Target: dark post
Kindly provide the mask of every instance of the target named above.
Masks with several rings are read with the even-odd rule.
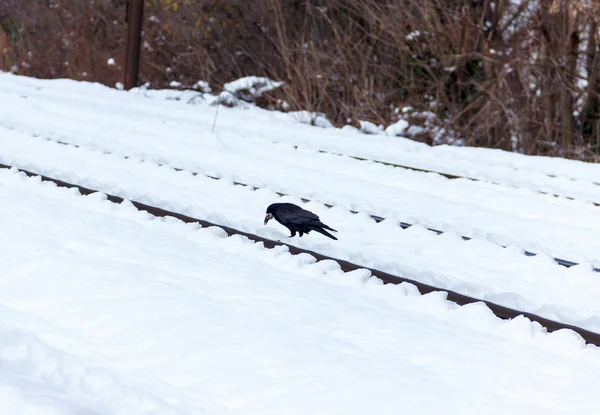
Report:
[[[125,63],[125,73],[124,86],[126,90],[136,87],[138,84],[140,61],[141,35],[143,16],[143,0],[128,0],[126,7],[126,20],[128,24],[128,28]]]

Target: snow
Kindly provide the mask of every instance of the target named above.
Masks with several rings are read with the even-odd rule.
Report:
[[[110,95],[121,93],[95,85],[58,81],[49,84],[66,84],[59,94],[46,86],[2,106],[0,113],[0,162],[21,167],[67,181],[275,239],[289,236],[282,227],[262,226],[266,206],[280,199],[275,192],[290,194],[284,200],[299,204],[302,197],[312,200],[306,207],[320,215],[329,225],[341,231],[340,241],[333,243],[320,236],[289,240],[297,246],[455,291],[600,332],[599,310],[600,280],[591,266],[600,266],[600,209],[587,203],[556,198],[522,189],[465,180],[456,180],[323,153],[314,150],[267,142],[262,138],[288,125],[278,120],[283,114],[252,110],[228,109],[219,114],[218,127],[232,132],[208,133],[214,120],[214,108],[199,112],[203,104],[194,106],[172,101],[152,100],[135,93],[126,93],[118,100]],[[297,135],[307,130],[313,137],[328,137],[333,128],[321,129],[302,125],[290,117]],[[570,270],[556,264],[548,255],[581,263]],[[259,191],[233,186],[234,180],[260,187]],[[425,229],[425,225],[447,231],[439,237]],[[397,221],[419,224],[403,232]],[[60,145],[48,139],[76,143],[85,148]],[[191,174],[202,173],[223,178],[220,182]],[[239,128],[233,129],[228,117],[239,116]],[[80,88],[94,88],[94,94],[77,95]],[[377,225],[368,213],[388,218]],[[524,249],[540,254],[534,258],[523,256]],[[41,99],[36,93],[50,95],[52,102]],[[271,115],[270,123],[261,122],[260,116]],[[473,236],[473,241],[463,242],[460,235]],[[329,211],[323,203],[336,205]],[[368,136],[369,143],[381,136]],[[73,100],[81,101],[74,111]],[[172,167],[186,169],[178,174]],[[355,216],[348,209],[361,211]],[[511,246],[506,250],[497,244]],[[68,96],[68,104],[60,101]]]
[[[421,297],[411,285],[383,286],[359,271],[344,275],[333,262],[316,263],[309,256],[292,256],[283,249],[267,250],[240,237],[228,238],[213,228],[202,229],[173,220],[158,220],[137,211],[129,204],[115,205],[96,195],[85,197],[6,170],[0,172],[0,197],[11,202],[1,204],[5,260],[0,281],[0,365],[0,409],[11,414],[264,414],[332,414],[397,413],[399,408],[408,413],[513,414],[558,414],[590,411],[596,407],[596,381],[600,368],[600,354],[595,346],[585,347],[579,337],[568,331],[544,334],[538,325],[521,318],[508,322],[497,319],[484,305],[457,307],[435,293]]]
[[[367,135],[376,134],[380,134],[384,132],[384,127],[380,125],[380,126],[368,121],[361,121],[363,120],[359,121],[360,127],[360,131],[364,134],[369,134]]]
[[[208,82],[201,80],[199,80],[194,84],[192,88],[195,89],[197,89],[205,93],[210,93],[212,90],[209,85]]]
[[[296,120],[301,123],[323,128],[334,128],[333,124],[328,120],[324,114],[320,113],[316,113],[303,110],[301,111],[296,111],[288,113]]]
[[[223,89],[228,92],[237,96],[243,95],[247,94],[254,98],[262,96],[265,93],[269,91],[283,86],[283,82],[277,82],[267,78],[252,76],[244,77],[232,82],[224,84]]]
[[[242,237],[227,237],[218,227],[204,228],[139,212],[128,202],[116,206],[97,194],[85,197],[12,171],[0,170],[3,264],[0,287],[0,412],[14,414],[351,414],[356,413],[557,414],[590,412],[597,407],[595,382],[600,372],[600,353],[569,329],[547,335],[542,327],[523,318],[500,321],[482,303],[461,307],[447,301],[442,291],[421,296],[413,285],[384,286],[364,270],[344,274],[334,261],[315,262],[309,255],[291,256],[284,247],[269,250]],[[266,112],[249,104],[219,111],[215,135],[210,133],[216,114],[216,97],[194,91],[113,90],[100,85],[62,80],[44,81],[0,73],[0,162],[102,191],[291,244],[320,253],[600,332],[600,279],[591,266],[600,266],[600,208],[594,206],[600,174],[597,165],[464,147],[431,147],[400,137],[407,125],[401,123],[383,135],[380,127],[363,123],[360,127],[378,133],[367,136],[356,128],[335,129],[322,114]],[[274,201],[291,201],[317,213],[325,223],[339,230],[337,242],[316,234],[288,239],[288,231],[276,223],[262,224],[266,207]],[[349,155],[480,177],[482,181],[455,179],[354,159]],[[556,264],[550,255],[581,263],[569,269]],[[574,200],[537,193],[541,190],[578,197]],[[426,225],[446,231],[440,236],[427,230]],[[406,230],[397,226],[399,221],[417,224]],[[388,218],[378,224],[368,214]],[[524,249],[540,253],[534,257],[524,256]]]
[[[558,265],[546,254],[530,257],[524,256],[522,248],[512,247],[507,249],[479,239],[464,242],[456,232],[450,231],[439,236],[418,224],[404,231],[394,219],[377,223],[364,213],[357,215],[340,206],[330,209],[320,203],[310,202],[305,207],[320,215],[324,222],[340,231],[340,240],[333,242],[321,236],[288,240],[293,244],[317,252],[409,278],[561,321],[600,331],[599,313],[600,279],[588,262],[571,269]],[[21,167],[66,181],[181,213],[273,239],[281,239],[289,236],[286,229],[274,223],[267,227],[263,226],[264,211],[269,204],[281,198],[271,190],[234,186],[230,180],[214,180],[201,175],[196,177],[188,171],[178,172],[171,167],[133,158],[128,159],[82,148],[64,145],[9,130],[0,135],[0,145],[4,151],[0,156],[0,162]],[[302,204],[298,197],[285,197],[281,200]],[[208,141],[203,155],[210,155]],[[211,147],[223,147],[216,139]],[[593,229],[588,232],[591,239],[597,230]],[[521,220],[519,226],[526,226],[527,220]],[[335,170],[335,164],[330,162],[329,166]]]
[[[401,136],[409,127],[409,123],[405,120],[400,120],[395,123],[392,124],[385,129],[385,133],[388,135],[393,136]]]

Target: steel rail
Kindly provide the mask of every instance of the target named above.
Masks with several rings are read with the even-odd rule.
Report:
[[[572,325],[558,322],[532,313],[516,310],[487,301],[464,295],[454,291],[436,287],[403,277],[390,274],[379,270],[357,265],[344,260],[326,256],[313,251],[303,249],[278,241],[268,239],[229,227],[216,224],[210,222],[135,201],[127,200],[140,210],[157,217],[172,217],[187,223],[193,223],[205,227],[215,226],[224,230],[228,236],[238,235],[243,236],[253,241],[262,243],[266,248],[270,249],[280,246],[286,246],[292,255],[305,254],[311,255],[318,261],[331,260],[338,263],[342,271],[349,272],[361,269],[368,270],[372,276],[378,278],[385,284],[395,284],[408,283],[412,284],[423,294],[434,292],[446,292],[447,300],[462,306],[467,304],[478,303],[484,303],[497,317],[507,320],[522,316],[543,326],[549,332],[565,329],[571,330],[579,334],[587,343],[600,346],[600,334]],[[118,204],[123,202],[127,199],[56,179],[12,166],[0,164],[1,169],[14,169],[30,177],[38,177],[41,181],[54,183],[57,187],[76,189],[83,195],[98,193],[104,194],[110,202]]]

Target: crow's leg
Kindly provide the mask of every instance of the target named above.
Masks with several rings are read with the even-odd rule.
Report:
[[[303,232],[301,231],[299,231],[299,237],[302,237],[303,236]]]
[[[295,229],[293,232],[292,230],[290,237],[295,237],[296,233]]]

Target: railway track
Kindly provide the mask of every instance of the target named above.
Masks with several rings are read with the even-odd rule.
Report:
[[[348,272],[363,269],[368,270],[372,276],[378,278],[385,284],[395,284],[408,283],[412,284],[423,294],[434,292],[443,292],[447,294],[447,300],[462,306],[475,303],[483,303],[498,317],[505,320],[523,316],[543,326],[549,332],[565,329],[571,330],[577,333],[589,344],[600,346],[600,334],[573,325],[561,323],[538,315],[513,309],[491,302],[464,295],[451,290],[444,289],[374,269],[360,266],[350,262],[327,256],[278,241],[268,239],[229,227],[216,224],[210,222],[135,201],[128,201],[139,210],[157,217],[168,217],[177,219],[185,223],[193,223],[205,227],[218,227],[224,230],[228,236],[240,235],[253,241],[262,243],[266,248],[271,249],[280,246],[286,246],[292,255],[307,254],[312,256],[318,261],[330,260],[338,263],[344,272]],[[118,204],[124,202],[126,199],[56,179],[12,166],[0,164],[0,169],[13,169],[30,177],[35,177],[45,182],[50,182],[61,188],[75,189],[83,195],[89,195],[95,193],[103,193],[110,202]]]
[[[436,174],[442,176],[451,180],[462,179],[477,182],[484,182],[496,185],[517,188],[521,188],[520,186],[512,185],[491,180],[482,179],[466,176],[458,175],[420,168],[383,161],[370,159],[361,157],[318,149],[314,149],[310,148],[310,149],[319,153],[332,155],[349,157],[349,158],[360,161],[370,162],[396,168],[418,172]],[[531,189],[530,190],[539,194],[550,195],[559,198],[564,198],[568,200],[578,200],[577,198],[539,190]],[[540,173],[552,178],[558,177],[556,175],[552,175],[545,173]],[[595,206],[600,206],[600,202],[590,201]],[[600,186],[600,183],[591,181],[592,185]],[[294,145],[293,148],[299,151],[299,146]],[[283,144],[278,142],[272,142],[275,144]],[[570,179],[574,181],[578,179]]]
[[[202,176],[214,180],[223,180],[219,177],[215,176],[209,174],[189,171],[181,168],[169,166],[179,172],[185,171],[195,176]],[[82,148],[82,146],[58,140],[52,138],[35,135],[35,137],[42,138],[48,141],[62,145],[77,148]],[[560,258],[552,257],[555,263],[568,268],[578,265],[578,263]],[[261,188],[253,185],[237,181],[231,182],[236,186],[246,187],[255,190],[260,190]],[[384,217],[368,213],[371,219],[378,223],[387,219]],[[407,229],[413,226],[411,223],[401,221],[397,224],[403,229]],[[428,226],[427,230],[441,236],[445,232]],[[539,254],[525,250],[523,252],[525,256],[533,257]],[[294,196],[281,192],[275,192],[279,197]],[[473,238],[461,235],[460,237],[465,241],[473,240]],[[300,198],[305,204],[313,201],[305,198]],[[330,209],[335,206],[331,204],[321,203],[325,206]],[[352,214],[360,214],[360,211],[349,209]],[[426,172],[442,174],[425,170],[416,169],[416,171]],[[593,272],[600,272],[600,268],[593,267]],[[130,158],[125,155],[118,155],[126,160]],[[101,151],[105,154],[116,154],[106,151]],[[463,178],[459,176],[453,176],[450,178]],[[504,245],[496,244],[504,248],[508,247]],[[158,165],[163,166],[162,164],[153,162]],[[479,181],[476,179],[470,179],[468,180]]]

